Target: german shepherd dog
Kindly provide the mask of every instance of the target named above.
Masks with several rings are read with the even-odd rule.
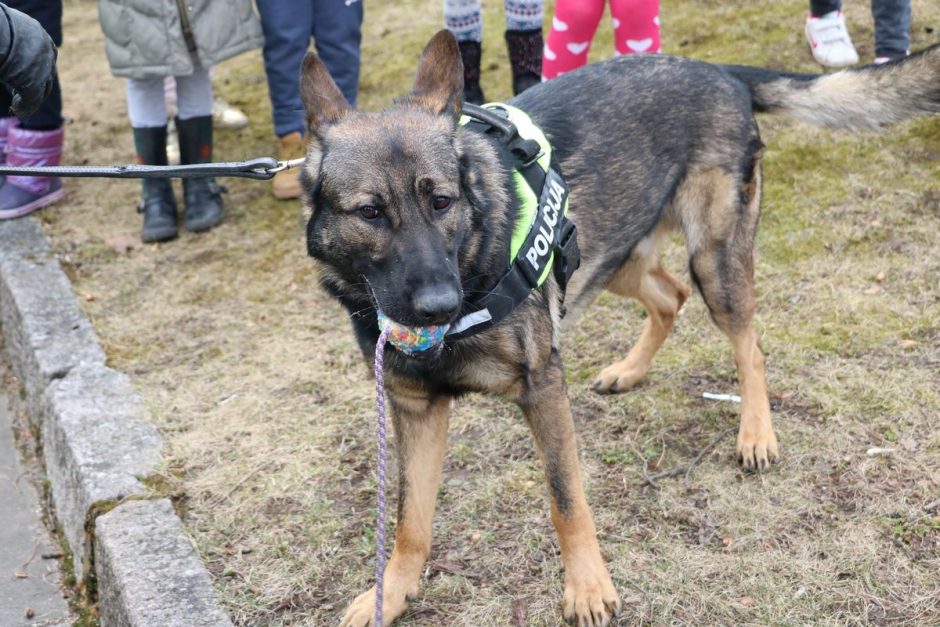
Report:
[[[762,145],[753,111],[780,111],[828,127],[875,129],[916,115],[940,112],[940,45],[901,61],[819,76],[780,73],[739,66],[719,66],[662,55],[628,55],[585,67],[529,89],[508,102],[528,113],[547,135],[570,189],[570,217],[578,227],[582,263],[563,293],[551,277],[498,325],[415,358],[390,347],[385,357],[385,383],[395,431],[400,491],[394,549],[384,575],[383,621],[389,625],[418,591],[419,578],[430,550],[432,521],[447,441],[448,420],[455,397],[471,391],[500,394],[520,405],[543,463],[565,574],[562,616],[579,625],[606,625],[621,606],[599,550],[595,528],[582,486],[575,433],[558,345],[564,305],[570,319],[604,290],[639,300],[648,313],[640,338],[624,359],[602,370],[594,383],[596,391],[618,393],[630,389],[643,377],[691,290],[661,266],[656,246],[671,228],[684,233],[692,278],[715,323],[731,340],[740,386],[741,414],[737,445],[738,460],[748,469],[765,469],[778,458],[778,444],[772,427],[763,357],[754,328],[753,250],[760,206]],[[308,253],[317,260],[325,288],[348,309],[362,353],[371,361],[378,334],[376,307],[400,324],[416,327],[453,322],[473,295],[487,292],[506,269],[511,233],[519,203],[513,186],[512,159],[504,144],[482,132],[461,126],[462,65],[455,39],[445,30],[433,37],[421,56],[412,92],[382,112],[358,112],[348,106],[323,65],[312,53],[304,61],[300,86],[307,115],[309,146],[302,177],[310,217],[307,227]],[[369,625],[374,614],[374,588],[354,599],[341,625]]]

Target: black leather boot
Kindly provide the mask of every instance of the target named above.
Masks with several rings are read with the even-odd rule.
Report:
[[[463,98],[465,102],[479,105],[484,103],[484,96],[480,85],[481,49],[481,43],[474,41],[460,41],[458,44],[463,65],[464,73],[464,94]]]
[[[183,178],[185,212],[184,221],[186,228],[192,232],[200,232],[208,230],[220,223],[223,216],[223,206],[221,194],[224,190],[213,178]],[[212,161],[212,116],[202,116],[185,120],[176,119],[176,125],[179,136],[181,164],[207,163]]]
[[[541,81],[542,67],[543,41],[541,29],[528,31],[508,30],[504,33],[511,67],[514,96],[518,94]]]
[[[137,211],[143,215],[142,240],[147,243],[170,240],[176,237],[178,232],[177,219],[177,207],[170,179],[142,179],[142,199]],[[132,128],[138,160],[141,164],[154,165],[167,165],[166,145],[167,126],[151,128]]]

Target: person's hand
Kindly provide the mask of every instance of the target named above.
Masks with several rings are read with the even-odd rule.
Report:
[[[16,115],[22,117],[34,113],[52,90],[55,77],[55,65],[57,50],[50,37],[37,21],[21,12],[0,4],[0,51],[5,51],[0,62],[0,82],[8,86],[13,91],[11,110]],[[1,117],[7,112],[0,112]]]

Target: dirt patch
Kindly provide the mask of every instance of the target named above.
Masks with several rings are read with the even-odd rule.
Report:
[[[687,464],[707,444],[737,422],[737,405],[701,399],[701,392],[737,392],[729,343],[711,324],[699,297],[691,297],[644,384],[622,396],[597,396],[588,389],[594,373],[625,354],[643,324],[637,307],[607,294],[568,332],[563,345],[587,488],[606,560],[626,606],[624,624],[932,624],[940,621],[936,513],[922,510],[940,494],[938,414],[940,410],[940,248],[935,197],[940,166],[940,119],[923,120],[876,135],[830,133],[774,117],[761,117],[765,154],[765,206],[757,245],[758,322],[784,460],[765,476],[743,475],[734,464],[733,434],[702,458],[694,473],[644,485],[644,474]],[[375,497],[372,386],[342,310],[320,290],[312,263],[305,257],[299,205],[274,201],[265,182],[227,181],[227,220],[216,230],[163,245],[138,246],[137,182],[71,179],[66,201],[41,213],[45,228],[106,348],[110,365],[131,375],[167,441],[164,489],[173,497],[230,613],[239,625],[331,625],[353,597],[371,584]],[[556,624],[563,580],[540,467],[519,410],[498,400],[470,396],[456,408],[427,575],[402,625]],[[663,1],[664,49],[701,59],[816,72],[802,36],[805,5],[764,1],[737,3]],[[122,84],[108,73],[93,1],[68,0],[61,63],[67,117],[65,163],[127,163],[134,158]],[[361,106],[377,109],[407,90],[421,46],[441,24],[439,1],[370,3],[366,19]],[[274,148],[260,54],[255,51],[219,67],[219,93],[250,113],[249,128],[218,134],[217,156],[225,161],[272,154]],[[494,100],[509,96],[499,7],[487,5],[484,88]],[[915,49],[936,41],[924,28],[940,21],[940,5],[913,0]],[[871,26],[867,4],[846,4],[855,40],[870,50]],[[613,49],[606,17],[591,55],[600,60]],[[677,242],[665,252],[665,266],[684,274],[685,254]],[[874,457],[865,453],[872,446],[894,450]]]

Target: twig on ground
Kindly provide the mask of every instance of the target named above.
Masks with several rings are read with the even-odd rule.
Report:
[[[270,460],[258,466],[248,473],[231,488],[224,496],[221,501],[229,500],[232,495],[247,481],[255,475],[269,467],[274,461]]]
[[[644,476],[644,483],[645,483],[655,488],[659,488],[655,481],[655,478],[650,476],[648,472],[648,463],[646,459],[635,446],[634,447],[631,442],[631,448],[641,461],[643,465],[642,469]]]
[[[729,434],[737,430],[736,426],[725,430],[712,440],[702,449],[698,453],[689,464],[672,468],[672,469],[651,475],[647,473],[644,460],[644,467],[645,483],[657,488],[656,480],[684,474],[684,481],[688,482],[693,470],[709,452]]]
[[[24,563],[21,564],[14,574],[16,578],[21,579],[30,577],[27,571],[28,566],[32,562],[36,555],[39,543],[39,537],[34,538],[31,553]]]
[[[23,493],[21,489],[18,484],[20,480],[27,475],[27,471],[24,470],[18,474],[14,479],[12,483],[15,489],[16,489],[20,496],[23,496]]]

